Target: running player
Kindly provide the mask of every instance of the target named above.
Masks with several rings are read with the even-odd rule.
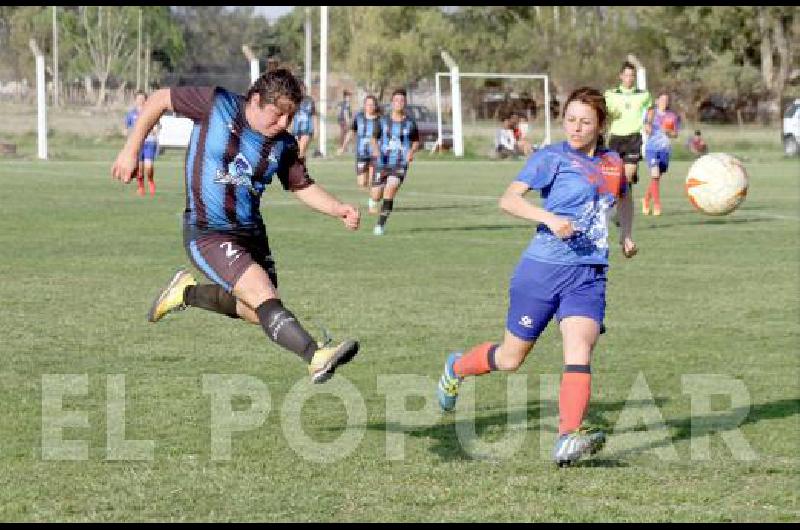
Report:
[[[314,135],[315,129],[314,124],[314,120],[316,113],[314,102],[310,95],[306,95],[300,104],[293,118],[291,132],[296,138],[299,149],[299,157],[301,161],[305,161],[306,156],[309,145]]]
[[[147,318],[156,323],[167,314],[191,306],[260,324],[270,340],[300,356],[307,364],[313,383],[321,383],[330,378],[338,366],[351,360],[358,350],[358,342],[349,340],[331,346],[318,344],[284,305],[277,290],[277,275],[260,209],[260,197],[267,186],[276,178],[303,203],[318,211],[340,219],[348,229],[355,230],[359,224],[359,211],[351,205],[342,203],[313,181],[298,153],[297,141],[285,130],[302,98],[302,86],[288,70],[278,69],[260,75],[244,97],[218,87],[176,87],[157,90],[145,104],[131,134],[112,167],[112,177],[128,183],[135,169],[137,153],[148,132],[164,112],[173,110],[195,121],[187,153],[185,168],[187,198],[184,216],[184,245],[190,261],[214,283],[199,285],[188,271],[180,269],[156,298]]]
[[[593,88],[585,87],[573,91],[564,106],[563,123],[567,140],[535,151],[500,200],[500,207],[510,214],[537,223],[536,234],[517,265],[510,282],[510,297],[503,343],[484,342],[463,353],[455,352],[448,356],[437,390],[440,406],[445,412],[455,409],[459,386],[464,377],[481,375],[496,371],[515,371],[523,362],[554,315],[558,320],[563,342],[564,370],[561,382],[559,401],[559,436],[552,456],[558,465],[568,465],[600,449],[605,441],[604,432],[587,432],[581,427],[589,405],[591,376],[590,363],[592,352],[601,332],[605,309],[605,295],[609,248],[608,241],[608,213],[618,203],[621,225],[620,241],[624,257],[631,257],[638,251],[631,237],[632,207],[621,160],[617,154],[598,145],[599,136],[606,123],[607,112],[603,95]],[[523,197],[530,190],[540,191],[544,207],[534,206]]]
[[[154,179],[154,161],[157,155],[158,147],[158,136],[159,126],[157,122],[153,128],[149,131],[145,139],[144,144],[139,154],[139,161],[136,174],[137,182],[137,194],[143,197],[145,193],[144,186],[144,181],[145,175],[147,176],[149,192],[152,197],[155,193],[156,189]],[[130,136],[131,131],[138,118],[147,99],[147,95],[144,91],[138,90],[135,96],[135,106],[125,115],[126,137]]]
[[[350,128],[344,136],[342,144],[338,150],[338,155],[342,155],[355,132],[356,138],[356,169],[357,183],[360,188],[369,191],[369,184],[373,181],[375,170],[375,158],[373,154],[371,141],[379,119],[377,98],[371,94],[365,97],[363,110],[358,112],[353,120]],[[376,205],[370,196],[369,201],[369,213],[377,213]]]
[[[408,168],[419,146],[419,134],[415,120],[406,113],[406,92],[402,89],[398,89],[393,92],[391,100],[392,109],[390,115],[381,117],[372,139],[372,148],[377,157],[378,165],[372,184],[371,197],[376,208],[382,202],[379,219],[373,230],[374,235],[384,235],[385,225],[392,211],[394,199],[407,174]]]
[[[652,198],[652,215],[657,216],[661,215],[660,186],[660,177],[667,172],[669,165],[671,150],[670,138],[677,138],[680,126],[679,118],[669,107],[669,95],[662,92],[657,98],[655,107],[648,109],[645,119],[644,132],[647,138],[645,145],[645,159],[650,171],[651,181],[646,193],[642,200],[642,212],[645,216],[650,214],[650,201]]]

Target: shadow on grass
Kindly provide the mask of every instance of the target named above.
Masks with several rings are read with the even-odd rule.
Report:
[[[663,425],[657,424],[639,425],[629,428],[615,429],[607,415],[618,412],[627,407],[662,407],[670,398],[655,398],[651,400],[592,402],[587,423],[604,431],[611,436],[628,432],[657,430],[666,425],[669,435],[660,440],[650,441],[642,445],[615,452],[615,456],[622,457],[634,455],[695,437],[710,435],[766,420],[790,417],[800,413],[800,399],[784,399],[752,406],[748,409],[733,409],[726,414],[666,419]],[[439,423],[423,427],[392,422],[372,422],[365,425],[368,430],[405,434],[417,438],[427,438],[435,441],[429,450],[445,461],[476,459],[464,449],[458,435],[459,423],[466,424],[472,420],[456,420],[455,415],[443,415]],[[526,432],[535,431],[555,434],[553,413],[557,414],[558,401],[529,401],[526,406]],[[476,416],[483,411],[477,410],[474,422],[468,429],[480,437],[490,432],[495,434],[508,431],[509,412],[496,410],[488,415]],[[627,467],[627,463],[617,458],[605,458],[601,455],[578,463],[582,467]],[[543,412],[551,419],[547,425],[538,420]],[[514,416],[519,415],[520,411],[511,411]],[[739,420],[746,412],[747,416],[743,420]]]

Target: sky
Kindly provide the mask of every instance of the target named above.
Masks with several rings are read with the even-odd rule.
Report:
[[[284,15],[292,10],[294,6],[254,6],[256,13],[266,17],[271,21],[273,21],[283,15]]]

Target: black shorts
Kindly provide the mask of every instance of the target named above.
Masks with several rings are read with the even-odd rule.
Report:
[[[356,175],[359,175],[365,172],[371,167],[376,168],[376,160],[372,157],[367,158],[356,158],[356,165],[355,167],[356,171]]]
[[[399,163],[394,165],[385,165],[379,168],[377,167],[373,177],[372,186],[384,186],[386,183],[389,177],[396,177],[400,182],[402,184],[407,174],[408,165],[404,163]]]
[[[633,134],[621,136],[609,136],[608,145],[609,149],[617,152],[620,156],[625,164],[636,164],[641,160],[642,156],[641,150],[642,148],[642,138],[640,133],[633,133]]]
[[[255,263],[265,270],[276,289],[278,284],[275,263],[272,258],[266,233],[254,234],[246,234],[219,232],[199,232],[190,228],[184,227],[184,246],[188,255],[194,266],[212,281],[221,286],[228,292],[232,292],[233,287],[250,265]]]

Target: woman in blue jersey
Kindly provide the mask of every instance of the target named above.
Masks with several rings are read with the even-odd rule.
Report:
[[[590,368],[591,353],[601,332],[605,308],[606,271],[608,264],[608,219],[611,208],[618,205],[621,225],[620,243],[625,257],[632,257],[638,251],[631,237],[632,207],[622,161],[617,153],[603,148],[598,140],[607,122],[607,110],[603,95],[593,88],[585,87],[573,91],[564,107],[563,124],[567,140],[541,149],[531,156],[515,180],[508,187],[500,200],[500,207],[510,214],[536,223],[536,233],[513,273],[509,289],[510,299],[503,343],[484,342],[463,353],[449,354],[437,391],[441,409],[454,410],[459,386],[464,377],[480,375],[495,371],[514,371],[520,366],[551,319],[556,316],[563,339],[564,368],[559,397],[559,435],[552,458],[560,465],[568,465],[600,449],[606,438],[602,432],[588,432],[580,428],[589,404],[591,375]],[[534,206],[523,197],[530,190],[539,191],[543,200],[543,207]]]
[[[374,132],[378,125],[379,116],[377,98],[371,94],[364,98],[364,109],[355,115],[350,128],[345,134],[342,144],[338,150],[338,155],[342,155],[355,132],[356,138],[356,174],[358,187],[369,192],[369,185],[374,177],[375,167],[375,158],[372,151],[371,140]],[[370,213],[377,213],[376,206],[370,196],[369,203]]]
[[[660,184],[660,179],[668,170],[671,152],[671,139],[677,138],[680,126],[680,119],[669,107],[669,95],[662,92],[657,98],[655,106],[649,108],[645,114],[644,125],[644,132],[647,139],[645,145],[645,159],[650,170],[651,182],[642,200],[642,212],[645,216],[651,214],[650,206],[652,200],[652,215],[657,216],[661,215]]]

